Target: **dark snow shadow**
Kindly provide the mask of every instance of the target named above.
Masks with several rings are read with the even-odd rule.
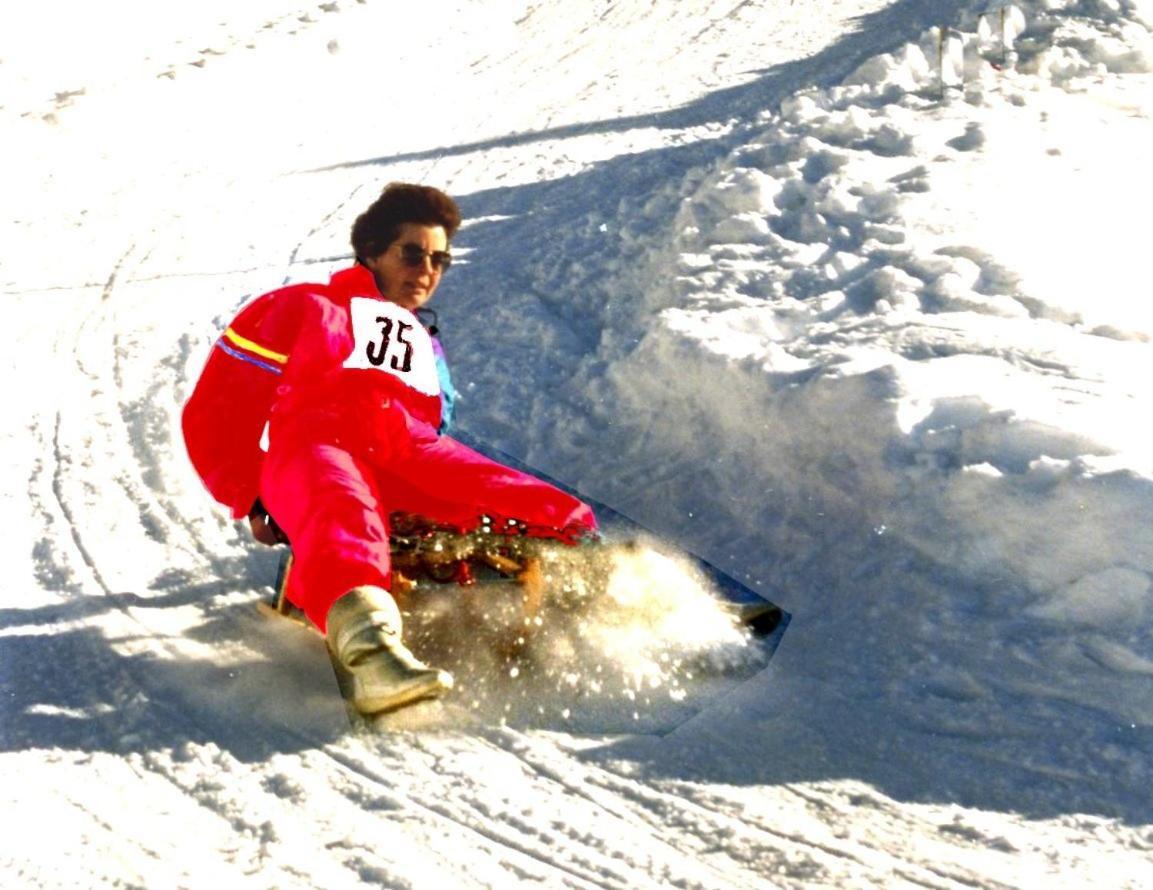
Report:
[[[0,610],[0,750],[57,749],[119,753],[171,749],[187,743],[212,743],[245,761],[263,760],[271,754],[316,747],[348,730],[347,719],[319,636],[257,615],[254,596],[247,602],[234,602],[235,582],[191,583],[171,576],[158,579],[151,592],[84,597],[41,608]],[[170,650],[148,616],[202,605],[203,619]],[[106,613],[131,609],[140,620],[141,647],[129,639],[111,639],[95,622]],[[246,577],[259,568],[263,560],[244,558],[228,577]],[[180,647],[187,641],[204,642],[205,657],[189,657]],[[214,605],[214,598],[224,595],[227,605]]]

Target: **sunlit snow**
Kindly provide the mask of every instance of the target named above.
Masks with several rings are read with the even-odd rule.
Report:
[[[1146,886],[1153,882],[1153,320],[1148,280],[1153,138],[1153,5],[1142,0],[642,2],[209,2],[47,1],[19,6],[0,30],[0,122],[3,132],[0,286],[11,318],[0,366],[4,396],[0,628],[0,761],[4,769],[0,866],[7,886],[499,887]],[[350,262],[350,222],[390,180],[428,181],[459,197],[467,219],[435,305],[459,389],[461,434],[524,461],[651,530],[664,544],[631,566],[591,624],[550,625],[537,678],[465,667],[453,719],[351,734],[318,635],[256,614],[277,561],[211,503],[186,462],[178,414],[219,330],[249,298],[287,282],[317,281]],[[793,621],[768,665],[708,607],[691,571],[663,552],[694,552],[788,610]]]

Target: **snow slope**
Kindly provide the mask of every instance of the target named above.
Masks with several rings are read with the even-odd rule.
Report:
[[[1006,6],[971,2],[427,2],[409,10],[377,1],[204,3],[171,8],[125,0],[78,6],[59,0],[26,7],[0,38],[4,304],[15,319],[1,365],[4,397],[0,634],[0,759],[4,764],[2,865],[7,886],[904,886],[1146,886],[1153,877],[1153,732],[1151,342],[1144,218],[1153,202],[1153,8],[1136,0],[1046,0]],[[346,733],[319,638],[254,614],[276,562],[210,504],[187,466],[177,434],[178,412],[219,328],[246,299],[283,282],[316,280],[348,262],[347,227],[387,180],[426,180],[458,195],[469,219],[438,301],[468,437],[524,459],[747,581],[794,616],[780,651],[763,671],[730,640],[708,637],[699,648],[742,663],[729,679],[638,678],[606,648],[608,681],[540,693],[510,678],[490,691],[505,711],[366,739]],[[657,580],[658,595],[694,598]]]

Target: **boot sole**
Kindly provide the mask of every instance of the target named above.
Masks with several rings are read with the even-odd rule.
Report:
[[[392,712],[416,703],[439,698],[453,688],[453,678],[441,670],[422,680],[399,686],[386,695],[365,696],[358,699],[355,693],[355,676],[332,658],[333,667],[341,694],[350,709],[363,717],[372,717]]]
[[[362,702],[351,701],[352,705],[358,712],[367,717],[372,717],[393,712],[418,702],[437,699],[453,689],[451,679],[446,683],[444,677],[434,677],[431,682],[416,684],[401,689],[388,697],[374,697]]]

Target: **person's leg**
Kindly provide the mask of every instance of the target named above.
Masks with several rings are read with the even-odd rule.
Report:
[[[272,448],[265,461],[261,482],[261,500],[289,539],[293,554],[293,565],[286,594],[323,632],[329,609],[338,598],[354,588],[367,585],[389,589],[391,579],[387,519],[372,473],[344,450],[333,445],[314,445],[291,448]]]
[[[476,526],[481,515],[488,515],[501,522],[514,519],[538,530],[551,530],[564,535],[575,535],[596,529],[596,520],[591,508],[576,498],[537,478],[494,461],[448,436],[438,436],[429,428],[414,431],[412,452],[387,462],[378,478],[380,485],[388,491],[388,503],[396,509],[470,529]]]
[[[422,663],[403,643],[401,614],[390,592],[391,574],[387,523],[372,472],[335,445],[315,445],[304,447],[271,449],[262,476],[261,498],[287,535],[295,557],[286,594],[323,633],[344,698],[361,714],[370,715],[441,695],[453,687],[452,675]]]

